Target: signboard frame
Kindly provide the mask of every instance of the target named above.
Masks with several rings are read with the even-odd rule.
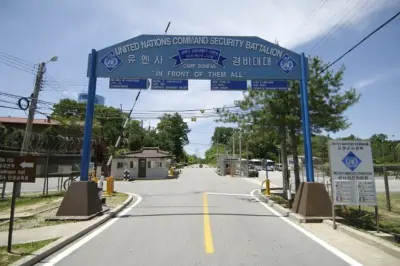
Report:
[[[36,158],[33,156],[17,156],[12,154],[0,153],[0,182],[14,182],[31,183],[35,183],[36,175]]]
[[[374,173],[371,142],[368,140],[329,140],[328,144],[328,148],[330,172],[332,205],[333,229],[337,229],[336,220],[335,206],[374,206],[377,231],[379,232],[379,221],[375,179]],[[370,188],[369,191],[361,191],[365,193],[361,197],[360,185],[364,183],[369,185],[364,187]]]
[[[90,149],[94,111],[94,96],[96,92],[97,78],[124,77],[170,79],[210,79],[229,80],[233,79],[286,80],[300,80],[301,115],[305,154],[306,156],[307,182],[314,182],[314,170],[313,166],[307,83],[309,74],[308,61],[304,53],[299,54],[257,37],[229,36],[193,36],[171,35],[140,35],[133,38],[99,50],[92,49],[88,57],[88,66],[87,75],[89,79],[88,94],[90,96],[87,102],[84,131],[84,136],[81,169],[81,181],[87,181],[90,156]],[[142,63],[138,68],[136,62]],[[209,71],[215,69],[219,71]]]

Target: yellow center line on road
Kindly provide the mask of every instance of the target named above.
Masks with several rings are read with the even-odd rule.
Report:
[[[203,193],[203,202],[204,222],[204,241],[205,251],[207,254],[211,254],[214,253],[214,248],[212,234],[210,220],[208,208],[208,197],[206,193]]]

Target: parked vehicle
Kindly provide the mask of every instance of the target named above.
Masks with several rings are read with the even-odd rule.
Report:
[[[271,160],[267,159],[265,161],[265,165],[268,171],[275,171],[275,162]]]
[[[261,171],[263,167],[263,164],[261,159],[251,159],[249,162],[250,165],[254,166],[255,169],[259,171]]]
[[[252,177],[257,177],[259,176],[259,172],[258,171],[253,165],[249,165],[249,175],[247,176]]]
[[[280,171],[282,171],[283,167],[282,164],[279,163],[275,165],[275,170]]]

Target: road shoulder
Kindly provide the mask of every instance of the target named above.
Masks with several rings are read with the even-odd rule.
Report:
[[[287,211],[282,211],[284,208],[276,204],[265,203],[258,193],[258,196],[255,195],[259,202],[281,214],[283,219],[287,219],[289,221],[302,228],[314,236],[343,253],[357,261],[363,265],[369,265],[373,266],[380,265],[400,265],[400,257],[389,254],[380,248],[367,241],[364,241],[358,238],[354,238],[351,234],[346,233],[346,231],[339,230],[335,230],[327,223],[300,223],[291,216],[287,216]],[[350,263],[352,265],[356,265],[351,263]]]
[[[68,236],[63,237],[52,243],[38,250],[18,261],[11,265],[13,266],[21,266],[34,265],[42,260],[83,236],[95,229],[96,229],[114,217],[125,208],[136,198],[136,202],[139,201],[140,197],[132,193],[130,193],[128,197],[121,205],[114,208],[110,212],[99,219],[85,228]]]

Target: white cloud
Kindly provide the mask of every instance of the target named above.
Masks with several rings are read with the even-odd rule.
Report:
[[[387,72],[376,74],[371,75],[368,77],[355,82],[353,86],[354,87],[357,89],[363,89],[368,87],[378,82],[389,79],[393,77],[397,77],[400,70],[400,69],[397,68],[395,69],[385,71]]]
[[[251,0],[244,2],[240,0],[231,0],[228,5],[226,1],[204,0],[195,6],[189,4],[186,0],[164,1],[135,1],[123,0],[111,6],[108,1],[104,3],[109,17],[113,17],[114,23],[119,25],[121,35],[125,32],[131,34],[135,32],[162,34],[169,20],[173,20],[168,34],[192,34],[201,35],[206,34],[260,36],[270,41],[278,40],[281,45],[292,48],[316,38],[335,28],[357,24],[364,18],[385,5],[395,4],[377,0],[366,1],[362,0],[355,0],[351,1],[345,0],[328,1],[321,7],[321,0],[294,1],[279,1]],[[316,12],[311,12],[316,8]],[[304,24],[300,29],[300,24]]]

